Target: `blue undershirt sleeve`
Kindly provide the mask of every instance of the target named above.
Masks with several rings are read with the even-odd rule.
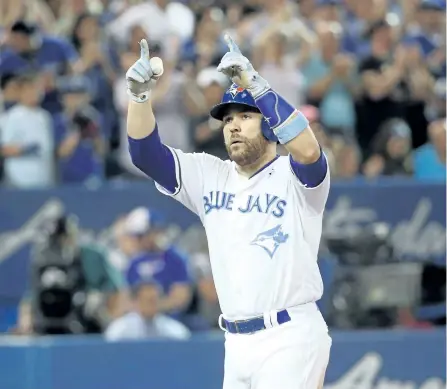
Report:
[[[294,173],[303,185],[310,188],[314,188],[321,184],[325,178],[327,173],[328,168],[327,164],[327,160],[323,152],[321,151],[319,159],[315,162],[310,164],[303,164],[296,161],[289,154],[290,164],[292,169]]]
[[[141,139],[134,139],[128,136],[129,150],[133,164],[144,173],[160,185],[171,193],[175,193],[180,184],[177,181],[174,151],[162,143],[158,131],[157,125],[153,132],[148,136]]]

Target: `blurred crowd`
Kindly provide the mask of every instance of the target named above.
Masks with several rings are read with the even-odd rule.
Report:
[[[219,101],[229,81],[215,69],[226,49],[222,36],[224,31],[230,32],[257,69],[281,95],[305,113],[329,159],[334,179],[371,178],[383,175],[415,176],[419,179],[445,179],[446,145],[445,105],[446,101],[446,35],[445,0],[177,0],[3,0],[0,4],[0,147],[2,182],[5,187],[32,188],[66,184],[99,185],[106,180],[141,179],[141,174],[131,164],[127,149],[126,123],[127,103],[125,71],[139,57],[139,40],[147,37],[152,55],[164,59],[165,71],[153,95],[153,103],[162,138],[166,144],[189,151],[204,151],[227,159],[219,123],[209,118],[209,109]]]

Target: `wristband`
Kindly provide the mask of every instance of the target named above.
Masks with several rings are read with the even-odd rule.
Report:
[[[150,95],[150,91],[145,92],[139,95],[136,95],[132,93],[129,89],[127,89],[127,93],[132,100],[138,103],[142,103],[147,101],[149,99]]]
[[[277,138],[281,144],[285,144],[295,138],[309,126],[309,123],[305,116],[279,95],[271,89],[269,89],[263,94],[255,99],[256,105],[266,119]]]

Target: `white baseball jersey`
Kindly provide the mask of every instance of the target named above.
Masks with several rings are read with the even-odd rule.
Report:
[[[173,197],[199,216],[206,230],[213,276],[222,312],[226,319],[239,320],[262,315],[266,312],[283,309],[318,300],[323,293],[323,286],[317,262],[317,256],[322,230],[322,217],[330,186],[329,170],[323,182],[317,188],[306,188],[298,179],[291,168],[289,157],[279,157],[249,179],[237,173],[235,162],[224,161],[207,154],[187,153],[171,148],[175,154],[178,188],[172,195],[157,184],[157,188],[163,193]]]

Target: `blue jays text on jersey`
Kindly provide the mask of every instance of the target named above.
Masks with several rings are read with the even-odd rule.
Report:
[[[248,195],[245,204],[237,208],[238,212],[245,213],[257,212],[259,213],[270,214],[278,218],[283,217],[287,203],[287,202],[275,195],[266,193],[261,195]],[[203,203],[205,214],[207,214],[214,210],[225,210],[232,211],[234,205],[233,203],[235,194],[222,191],[210,191],[208,196],[203,196]]]

